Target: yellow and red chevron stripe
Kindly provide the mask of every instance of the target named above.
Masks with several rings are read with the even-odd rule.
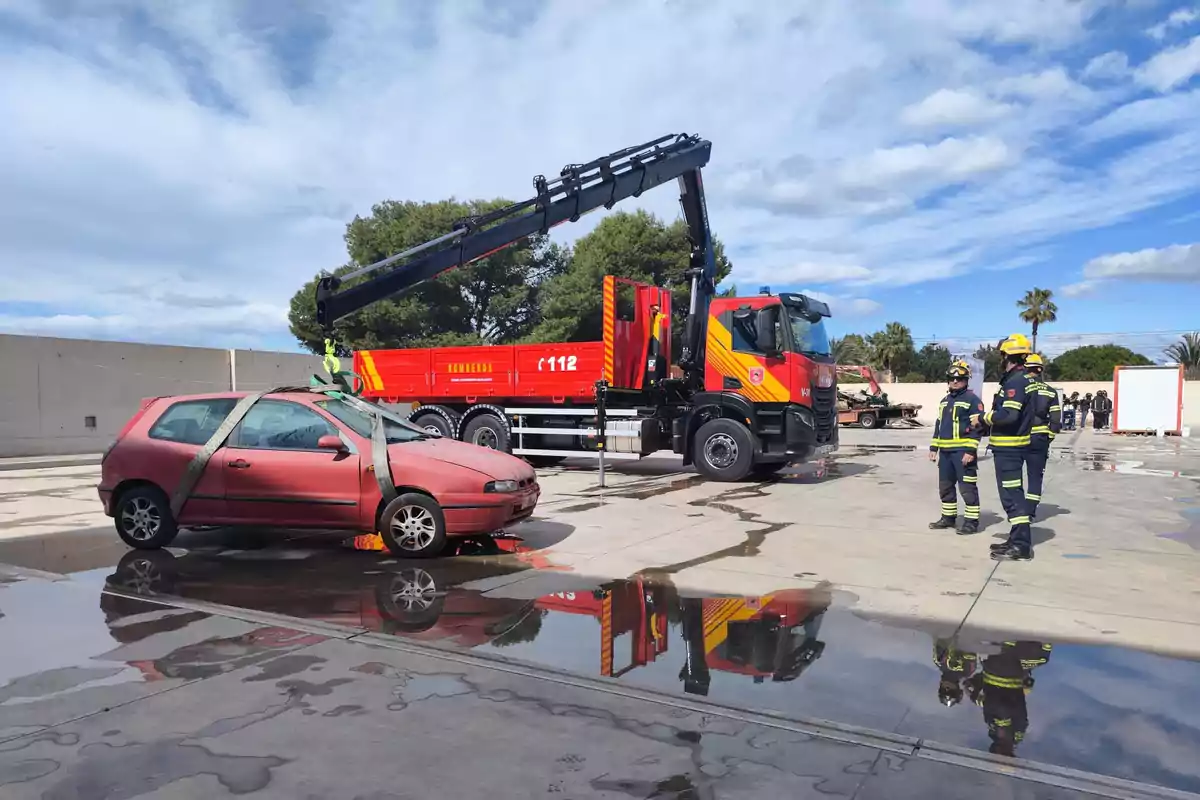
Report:
[[[728,635],[728,622],[749,619],[771,601],[771,595],[759,598],[753,598],[759,601],[752,606],[748,598],[732,598],[706,599],[704,603],[703,624],[705,653],[710,652],[724,641]]]
[[[604,276],[603,287],[603,349],[604,353],[603,378],[611,385],[614,379],[615,317],[615,280],[613,276]]]
[[[362,366],[361,374],[366,384],[365,388],[369,391],[380,391],[385,387],[376,367],[372,353],[368,350],[356,351]]]
[[[753,354],[735,352],[732,348],[732,337],[730,331],[723,326],[715,315],[710,315],[709,320],[707,342],[707,359],[721,375],[739,380],[743,387],[736,391],[754,402],[787,402],[790,398],[789,388],[776,377],[764,363],[764,359]],[[754,367],[762,368],[763,378],[761,385],[754,385],[749,380],[750,370]]]
[[[601,677],[612,677],[614,656],[613,647],[613,601],[611,592],[606,592],[602,602],[601,623]]]

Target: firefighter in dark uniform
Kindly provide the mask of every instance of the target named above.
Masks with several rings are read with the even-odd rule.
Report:
[[[1025,361],[1032,351],[1028,338],[1021,334],[1013,334],[999,343],[1005,374],[999,390],[993,400],[992,409],[981,417],[990,430],[988,443],[992,449],[1000,498],[1011,527],[1007,541],[991,546],[992,558],[999,560],[1030,560],[1033,556],[1029,518],[1023,486],[1023,470],[1026,454],[1031,444],[1031,432],[1034,422],[1035,401],[1028,391],[1032,381],[1024,369]]]
[[[1000,653],[984,658],[980,672],[970,679],[968,687],[972,700],[982,707],[991,742],[989,753],[1011,757],[1015,756],[1015,748],[1023,739],[1028,727],[1027,695],[1034,687],[1033,670],[1049,661],[1052,645],[1031,641],[1004,642]]]
[[[1026,455],[1027,483],[1025,495],[1031,524],[1035,520],[1037,508],[1042,499],[1043,479],[1049,456],[1051,442],[1062,429],[1062,409],[1061,400],[1056,390],[1042,381],[1044,364],[1040,355],[1033,353],[1026,360],[1026,367],[1031,383],[1028,391],[1035,399],[1035,419],[1031,434],[1031,443]]]
[[[941,503],[941,517],[928,525],[932,529],[955,528],[958,514],[956,486],[961,490],[964,506],[964,521],[957,533],[972,534],[979,530],[980,505],[978,487],[978,448],[981,437],[981,426],[970,419],[984,412],[983,402],[968,387],[970,367],[962,360],[951,365],[946,374],[949,392],[940,403],[930,448],[930,460],[938,462]]]
[[[946,707],[957,705],[962,699],[967,681],[975,675],[978,661],[977,654],[960,650],[954,640],[937,639],[934,645],[934,662],[939,668],[941,675],[938,688],[938,700]]]

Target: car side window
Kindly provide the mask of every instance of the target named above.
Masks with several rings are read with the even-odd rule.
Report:
[[[181,401],[171,405],[153,425],[148,434],[149,438],[195,445],[205,445],[238,402],[232,398],[213,398],[215,399]]]
[[[253,405],[231,437],[231,447],[279,450],[316,450],[318,441],[322,436],[339,434],[333,425],[313,410],[300,404],[289,401],[263,399]]]

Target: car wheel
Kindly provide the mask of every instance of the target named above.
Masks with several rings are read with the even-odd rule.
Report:
[[[509,442],[509,433],[502,421],[490,413],[482,413],[475,417],[467,424],[463,433],[462,440],[471,444],[508,453],[510,449]]]
[[[167,550],[155,550],[151,551],[130,551],[121,558],[113,575],[107,580],[114,588],[141,596],[151,596],[165,594],[174,594],[178,578],[178,572],[175,555]]]
[[[754,467],[755,446],[754,437],[750,430],[738,422],[724,418],[711,420],[700,427],[695,436],[693,453],[694,463],[701,474],[711,479],[728,482],[744,480]]]
[[[878,424],[878,417],[873,413],[868,412],[863,414],[859,418],[860,426],[865,429],[872,429],[876,428]]]
[[[150,550],[162,548],[174,540],[178,532],[177,523],[171,511],[167,496],[158,487],[146,486],[137,486],[121,494],[114,511],[114,523],[119,536],[126,544],[137,549]]]
[[[435,557],[445,549],[447,542],[444,514],[437,502],[427,495],[410,492],[399,496],[386,506],[380,518],[379,533],[391,553],[397,557],[424,558]]]
[[[376,598],[380,608],[397,631],[405,632],[420,632],[432,628],[442,613],[446,592],[438,587],[434,576],[421,568],[407,568],[394,573],[376,585]]]
[[[452,424],[444,417],[440,414],[436,413],[429,413],[420,415],[411,420],[414,424],[429,432],[437,434],[445,438],[454,439],[454,430]]]

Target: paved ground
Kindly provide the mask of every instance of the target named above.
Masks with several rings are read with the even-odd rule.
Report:
[[[66,576],[13,573],[0,596],[0,643],[23,658],[0,657],[0,784],[15,797],[136,796],[155,790],[203,798],[260,787],[281,797],[468,797],[500,771],[513,796],[680,797],[865,796],[1150,796],[1152,785],[1200,792],[1200,663],[1200,576],[1200,441],[1115,438],[1089,431],[1060,438],[1049,470],[1034,562],[996,564],[986,548],[1002,531],[990,459],[980,469],[986,531],[971,538],[926,529],[938,509],[935,468],[923,458],[928,431],[847,431],[837,458],[798,469],[776,482],[735,486],[705,483],[666,458],[621,467],[600,491],[590,467],[546,471],[539,515],[513,531],[523,542],[483,543],[469,555],[420,564],[341,550],[336,537],[288,533],[189,532],[153,558],[126,555],[94,499],[95,466],[0,471],[0,561]],[[934,642],[1001,663],[1007,639],[1051,654],[1019,702],[950,675],[964,699],[950,709],[940,703]],[[1026,730],[1014,763],[994,755],[997,708]],[[388,749],[398,714],[427,737]],[[171,767],[139,776],[136,759],[160,760]],[[445,754],[466,749],[478,757],[473,770]],[[446,713],[473,720],[469,727],[438,725]],[[97,780],[110,794],[71,792]]]

